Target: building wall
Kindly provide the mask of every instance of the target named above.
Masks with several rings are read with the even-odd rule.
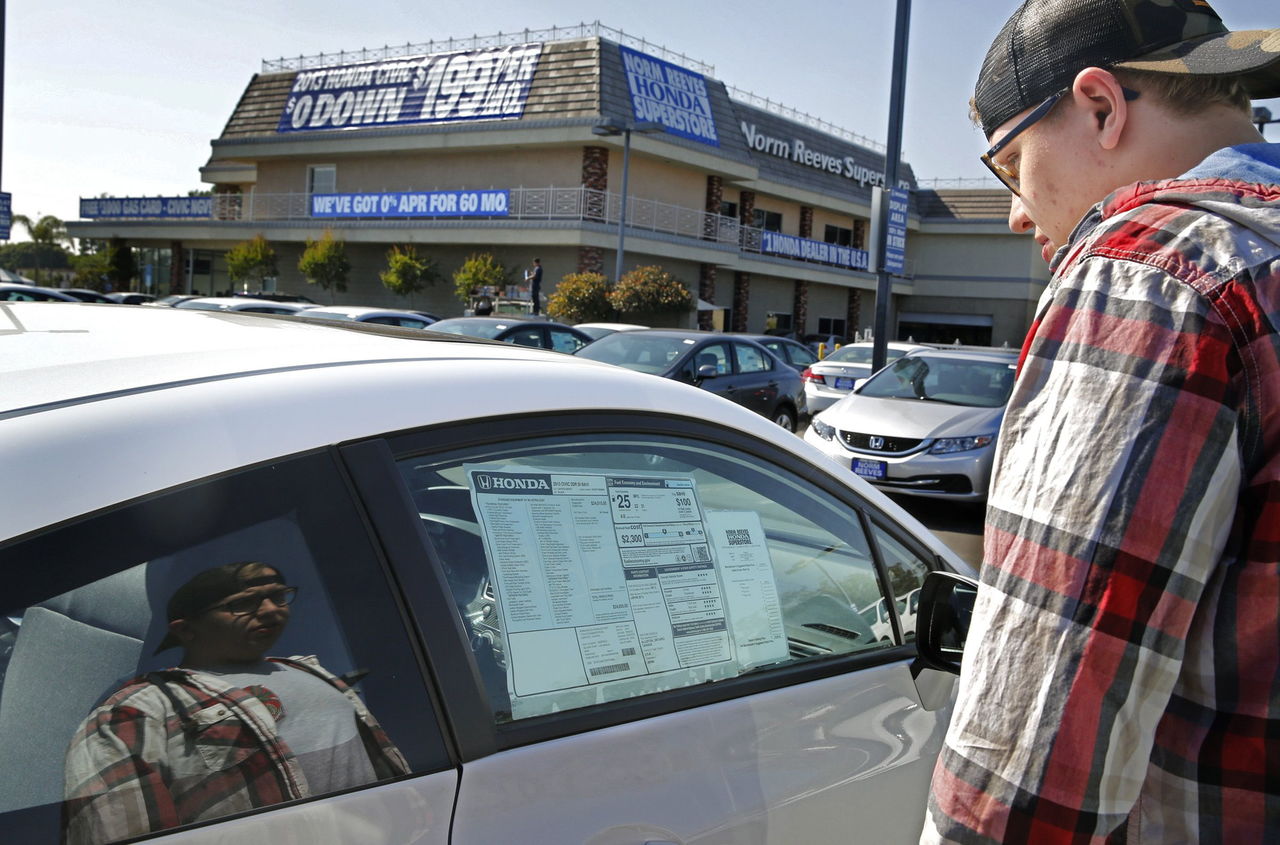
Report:
[[[574,187],[581,183],[581,148],[576,147],[522,149],[505,152],[440,152],[295,160],[269,160],[258,165],[259,179],[256,190],[260,193],[306,193],[308,167],[314,165],[336,165],[337,192],[427,190],[436,189],[542,187]]]

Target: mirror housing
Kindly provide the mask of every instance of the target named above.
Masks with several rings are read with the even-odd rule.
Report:
[[[718,374],[718,371],[716,365],[712,364],[705,364],[697,368],[697,379],[715,378]]]
[[[966,576],[947,571],[932,571],[927,574],[922,585],[917,619],[916,640],[919,659],[929,667],[959,675],[963,651],[976,601],[978,582]]]

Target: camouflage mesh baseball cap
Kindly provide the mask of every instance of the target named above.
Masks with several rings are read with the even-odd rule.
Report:
[[[1254,99],[1280,96],[1280,29],[1231,32],[1206,0],[1026,0],[1010,17],[988,50],[976,87],[974,103],[986,136],[1014,116],[1069,86],[1077,73],[1087,67],[1115,67],[1174,74],[1240,77]]]

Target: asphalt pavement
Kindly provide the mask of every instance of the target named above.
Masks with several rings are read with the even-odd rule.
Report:
[[[978,504],[936,500],[919,497],[894,495],[893,499],[926,526],[960,557],[980,569],[982,554],[982,538],[984,507]]]

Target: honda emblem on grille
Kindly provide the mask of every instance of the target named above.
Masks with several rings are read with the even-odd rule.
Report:
[[[869,436],[869,446],[872,450],[883,451],[885,444],[885,440],[883,437],[875,436]]]

